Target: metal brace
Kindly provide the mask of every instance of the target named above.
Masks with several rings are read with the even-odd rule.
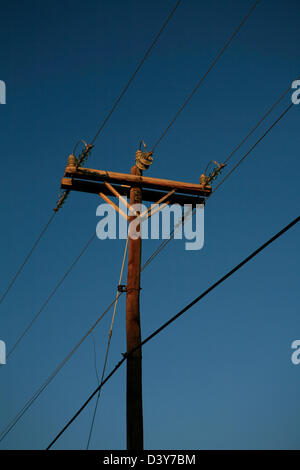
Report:
[[[123,293],[127,292],[127,286],[125,285],[118,285],[118,292],[122,292]]]

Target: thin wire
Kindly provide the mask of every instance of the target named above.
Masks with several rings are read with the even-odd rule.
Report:
[[[267,135],[275,126],[287,113],[293,106],[294,106],[292,102],[277,119],[273,123],[267,130],[256,142],[244,155],[230,171],[220,182],[215,188],[212,192],[210,196],[215,193],[218,189],[224,182],[235,170],[242,162],[256,147]],[[148,259],[147,259],[142,268],[141,271],[145,269],[150,262],[161,252],[170,241],[174,238],[175,230],[173,230],[170,235],[170,238],[161,243]],[[247,137],[248,138],[243,139],[243,143],[248,139],[253,132],[250,132]],[[191,214],[194,215],[196,208],[194,208]],[[184,224],[184,219],[183,217],[181,224]],[[278,104],[280,100],[276,103]],[[234,152],[230,155],[232,156]],[[230,159],[228,157],[227,161]],[[273,108],[274,110],[274,105]]]
[[[147,58],[150,52],[158,40],[160,36],[178,7],[182,0],[178,0],[160,29],[150,46],[147,50],[143,57],[140,61],[136,69],[124,88],[117,100],[115,102],[112,108],[105,118],[103,122],[97,132],[91,143],[93,145],[95,141],[106,124],[116,108],[128,89],[140,69]]]
[[[224,177],[215,188],[213,192],[213,193],[217,191],[217,190],[224,182],[235,170],[246,158],[256,147],[264,138],[275,126],[288,112],[294,105],[292,102],[282,113],[272,124],[266,131],[256,142],[245,154],[237,163]]]
[[[94,364],[95,372],[97,380],[98,386],[101,383],[98,371],[97,360],[96,347],[95,338],[93,334],[92,335],[93,344],[94,356]]]
[[[95,238],[97,234],[93,234],[79,254],[72,263],[63,276],[52,291],[37,313],[29,323],[24,330],[6,356],[8,357],[12,354],[21,341],[31,328],[37,319],[48,304],[59,288],[70,273],[73,269],[81,257],[85,252],[91,243]]]
[[[11,289],[15,283],[18,277],[22,271],[24,267],[35,250],[43,236],[46,232],[55,216],[55,212],[53,212],[53,213],[39,235],[35,242],[33,246],[26,256],[23,262],[20,266],[17,271],[7,288],[1,297],[0,301],[0,305],[2,303]]]
[[[73,355],[85,340],[93,331],[106,314],[110,310],[112,306],[116,304],[123,293],[118,291],[118,295],[111,303],[95,322],[91,327],[70,352],[50,375],[37,391],[33,395],[25,404],[23,407],[11,421],[2,431],[0,434],[0,442],[5,438],[8,433],[12,430],[25,413],[33,404],[50,383]],[[123,261],[121,271],[123,274],[125,259],[123,256]],[[121,285],[121,275],[119,283]],[[142,268],[145,269],[146,265]],[[150,264],[151,261],[147,263]],[[127,242],[128,244],[128,237]]]
[[[231,153],[226,159],[223,163],[228,163],[229,161],[233,156],[241,147],[262,123],[271,113],[288,93],[291,89],[290,85],[279,98],[275,102],[252,129],[247,135],[234,149]],[[299,75],[296,80],[300,79],[300,75]]]
[[[79,409],[50,443],[47,448],[48,451],[60,437],[79,415],[93,398],[102,388],[107,381],[111,378],[124,362],[133,352],[142,347],[175,321],[187,311],[190,309],[212,291],[235,273],[257,255],[300,221],[300,215],[281,230],[270,238],[267,242],[263,243],[259,248],[254,251],[242,261],[197,297],[161,326],[157,329],[138,345],[123,356],[123,357],[110,373],[100,384]]]
[[[99,129],[91,144],[93,144],[119,102],[126,91],[154,45],[173,14],[179,5],[181,0],[179,0],[174,7],[157,35],[139,65],[110,112]],[[193,95],[209,72],[213,67],[217,61],[225,51],[228,46],[243,24],[255,8],[259,0],[257,0],[251,8],[231,37],[224,47],[220,52],[212,65],[200,81],[177,114],[175,118],[168,127],[159,140],[160,141],[166,133]],[[16,342],[8,354],[8,357],[13,351],[31,327],[40,314],[44,309],[73,267],[73,264],[49,296],[46,301],[42,306],[40,310],[26,328]],[[157,255],[161,250],[170,240],[170,239],[163,243],[163,247],[158,249]],[[53,220],[55,213],[54,213],[45,228],[47,228],[51,221]],[[23,264],[23,267],[29,258],[29,256]],[[75,265],[81,255],[75,261]],[[158,142],[153,146],[156,147]],[[8,291],[7,291],[3,298],[4,298]],[[41,235],[46,231],[44,230]],[[88,243],[89,246],[90,241]]]
[[[40,314],[54,295],[67,276],[73,268],[82,255],[86,250],[91,242],[95,237],[95,233],[80,254],[76,259],[44,303],[39,311],[23,332],[7,355],[8,358],[10,355],[31,327]],[[217,190],[225,181],[247,157],[266,136],[287,113],[294,105],[292,102],[256,142],[244,155],[237,163],[225,176],[215,188],[211,194],[215,193]],[[258,127],[263,121],[278,104],[287,93],[290,87],[274,104],[259,122],[241,142],[226,160],[227,163],[233,155]],[[152,255],[150,256],[141,269],[142,272],[147,266],[162,250],[174,237],[174,229],[171,233],[170,238],[161,243]],[[54,216],[47,224],[49,225]],[[193,215],[196,209],[192,213]]]
[[[109,332],[107,345],[104,363],[102,373],[100,384],[103,381],[106,369],[108,358],[111,341],[115,317],[118,300],[120,295],[120,291],[117,291],[111,323]],[[88,450],[89,448],[91,438],[94,426],[94,423],[98,407],[100,397],[101,393],[101,390],[99,390],[96,401],[92,420],[89,433],[86,449]],[[123,273],[126,257],[129,237],[127,235],[127,238],[124,251],[122,264],[121,269],[118,286],[121,285],[122,281]]]
[[[123,292],[118,291],[118,295],[116,297],[90,328],[70,352],[50,375],[37,391],[33,395],[25,404],[23,407],[11,421],[2,431],[0,434],[0,442],[5,438],[8,433],[12,430],[25,413],[32,405],[64,366],[69,360],[85,340],[89,336],[111,308],[111,307],[117,303]],[[124,268],[125,260],[126,256],[123,256],[123,259],[119,284],[121,283],[122,276]],[[127,239],[125,250],[125,255],[127,250],[128,238]],[[113,319],[115,314],[115,308],[114,312]],[[97,369],[96,365],[95,363],[96,371]]]
[[[176,232],[180,227],[181,225],[183,226],[184,224],[191,215],[193,215],[196,209],[192,210],[191,210],[184,215],[181,220],[180,223],[178,223],[177,227],[174,227],[170,234],[170,237],[162,242],[152,254],[146,261],[142,267],[141,272],[150,264],[153,260],[172,239],[173,239]]]
[[[224,182],[235,170],[266,136],[275,126],[287,113],[293,106],[294,106],[292,102],[283,112],[272,124],[267,130],[246,153],[220,182],[214,190],[212,194],[216,192],[217,190]],[[142,272],[147,266],[162,250],[174,237],[175,229],[171,233],[170,238],[161,243],[152,255],[150,256],[141,269]],[[279,103],[279,101],[286,95],[286,91],[279,100],[273,105],[271,109],[274,109],[274,106]],[[13,348],[14,349],[18,342],[24,335],[28,330],[28,326],[24,333],[19,339]],[[252,133],[251,131],[242,142],[246,141]],[[57,289],[55,289],[53,293],[54,294]],[[268,115],[271,111],[269,109]],[[41,308],[43,309],[46,304]],[[262,123],[262,120],[258,121]],[[193,215],[196,209],[192,213]],[[254,127],[257,128],[258,126]],[[8,355],[12,352],[11,351]],[[48,303],[48,301],[45,302]]]
[[[178,0],[165,21],[148,49],[143,57],[140,61],[136,69],[124,88],[120,95],[107,115],[104,120],[97,132],[91,143],[93,145],[95,141],[101,132],[123,97],[140,69],[165,28],[178,7],[182,0]],[[57,212],[54,212],[31,249],[25,258],[25,259],[19,268],[14,277],[0,299],[0,304],[2,303],[13,286],[21,272],[37,246],[39,242],[47,230],[54,217]]]
[[[161,244],[159,246],[154,252],[147,260],[144,264],[140,271],[142,271],[147,267],[160,252],[174,237],[175,230],[173,230],[169,239],[166,240]],[[270,131],[280,120],[287,112],[288,108],[272,125],[256,143],[244,156],[240,161],[241,161],[248,156],[250,152],[252,152],[258,143],[262,141],[262,140]],[[195,211],[195,208],[192,212],[193,215]],[[184,219],[183,218],[182,223],[184,223]],[[249,137],[252,134],[248,134]],[[214,193],[217,189],[217,187],[214,191]],[[248,139],[244,139],[244,141],[246,140]]]
[[[173,230],[169,239],[164,241],[154,252],[148,259],[144,264],[140,271],[142,271],[148,266],[164,247],[173,239],[175,230]],[[241,161],[249,155],[249,154],[256,146],[267,134],[280,120],[287,112],[290,109],[287,109],[273,124],[268,130],[247,153],[244,157],[242,157]],[[277,102],[276,102],[265,116],[266,117],[271,111],[281,100],[286,93],[286,91],[280,98]],[[244,140],[243,138],[243,143],[249,138],[252,133],[251,131]],[[257,126],[253,129],[255,129],[259,126]],[[217,187],[214,191],[214,193],[217,189]],[[193,214],[195,210],[195,208],[192,213]],[[261,123],[263,119],[259,122]],[[229,176],[227,174],[226,178]],[[114,303],[117,300],[115,299]],[[113,304],[111,304],[110,308]],[[184,223],[184,219],[183,222],[181,223]]]
[[[161,141],[165,136],[189,102],[200,86],[210,72],[224,53],[231,43],[234,38],[253,11],[259,2],[259,0],[254,2],[254,3],[239,25],[233,33],[222,49],[221,49],[212,63],[206,72],[201,78],[181,107],[179,109],[167,127],[155,143],[152,148],[153,153]]]
[[[6,436],[13,428],[25,413],[32,405],[40,395],[52,381],[81,345],[85,340],[93,331],[99,323],[104,317],[115,303],[117,299],[114,299],[111,303],[106,309],[98,318],[90,328],[63,360],[50,375],[42,385],[25,404],[23,407],[11,421],[2,431],[0,435],[0,443]]]

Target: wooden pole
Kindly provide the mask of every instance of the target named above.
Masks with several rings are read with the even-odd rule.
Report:
[[[142,358],[141,349],[139,348],[127,358],[127,395],[126,399],[127,403],[127,450],[143,450],[143,418],[142,395]],[[127,351],[129,351],[137,346],[141,341],[140,314],[139,308],[140,286],[141,250],[141,236],[136,239],[129,238],[128,257],[127,291],[126,298],[126,321]],[[130,190],[130,205],[137,204],[142,202],[142,191],[140,187],[132,187]],[[131,170],[131,175],[140,175],[143,173],[134,165]],[[131,216],[130,222],[136,217]],[[136,231],[139,231],[139,226]]]

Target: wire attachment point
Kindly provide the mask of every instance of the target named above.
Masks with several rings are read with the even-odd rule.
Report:
[[[139,148],[136,153],[136,166],[141,170],[147,170],[152,163],[153,162],[152,151],[148,152],[147,149],[145,142],[142,140],[140,144]],[[144,150],[140,149],[143,144]]]
[[[87,144],[84,140],[80,140],[76,145],[74,149],[73,154],[75,154],[76,149],[79,144],[79,143],[83,143],[84,147],[80,154],[76,160],[76,168],[83,165],[87,159],[91,150],[91,149],[95,146],[91,144]]]
[[[200,184],[204,186],[206,185],[210,185],[212,181],[214,181],[219,175],[223,169],[226,165],[227,164],[222,163],[220,164],[216,161],[211,160],[208,164],[204,172],[200,177]],[[211,163],[215,165],[214,169],[207,176],[206,174]]]
[[[127,286],[125,285],[118,285],[118,289],[117,287],[118,292],[124,293],[127,292]]]

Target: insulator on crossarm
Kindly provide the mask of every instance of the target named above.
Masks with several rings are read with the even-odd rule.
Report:
[[[136,151],[136,166],[141,170],[147,170],[152,163],[153,161],[152,152],[145,152],[139,149],[139,150]]]
[[[73,168],[75,169],[77,164],[77,160],[74,154],[70,154],[68,158],[67,168]]]

